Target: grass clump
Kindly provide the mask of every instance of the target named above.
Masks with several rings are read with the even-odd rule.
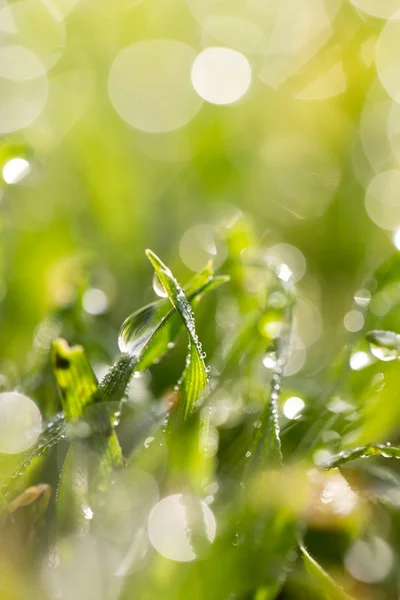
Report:
[[[285,371],[293,340],[297,293],[287,264],[269,265],[257,251],[250,253],[235,252],[234,233],[223,274],[214,274],[211,263],[182,288],[168,267],[150,249],[146,253],[153,268],[158,299],[125,319],[119,335],[120,353],[99,381],[84,348],[60,338],[53,339],[49,358],[60,402],[40,400],[42,411],[48,418],[36,443],[23,453],[3,458],[1,466],[2,486],[1,504],[2,550],[9,545],[10,551],[1,564],[2,582],[20,598],[29,597],[79,599],[186,598],[271,600],[275,598],[370,598],[370,583],[378,584],[385,595],[393,588],[393,550],[370,523],[377,503],[392,510],[397,498],[398,476],[378,463],[354,462],[364,457],[400,458],[400,448],[381,439],[390,432],[382,377],[393,388],[397,375],[391,367],[397,357],[397,334],[382,330],[365,307],[365,330],[351,337],[340,355],[313,377],[288,376]],[[369,358],[365,369],[349,368],[358,352]],[[385,287],[390,264],[385,266],[386,279],[376,275],[375,286]],[[298,413],[284,409],[295,399],[300,400]],[[197,307],[204,296],[207,309],[197,319]],[[154,383],[165,364],[161,391]],[[183,371],[177,381],[172,378],[177,362]],[[367,571],[371,555],[381,567]],[[373,431],[377,437],[367,444],[364,436]],[[202,345],[203,333],[210,349],[207,356]],[[363,543],[364,554],[353,549]]]

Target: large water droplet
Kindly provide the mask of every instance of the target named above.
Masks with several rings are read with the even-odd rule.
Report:
[[[122,353],[127,353],[139,359],[141,353],[163,318],[170,309],[170,305],[166,302],[157,303],[151,304],[137,311],[128,317],[121,326],[118,341],[119,348]]]
[[[155,272],[153,276],[152,286],[155,293],[161,298],[167,298],[168,296],[159,278]]]

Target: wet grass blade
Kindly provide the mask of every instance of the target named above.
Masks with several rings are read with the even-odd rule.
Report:
[[[195,328],[195,324],[191,305],[182,288],[174,277],[170,270],[151,250],[147,250],[146,253],[169,299],[185,325],[187,331],[189,342],[189,348],[185,368],[179,383],[178,396],[178,400],[176,408],[177,413],[181,415],[184,420],[187,418],[206,389],[208,384],[208,380],[206,366],[204,362],[204,355]]]
[[[323,466],[328,469],[339,467],[344,464],[351,461],[362,458],[366,458],[376,456],[381,456],[387,458],[393,458],[400,459],[400,447],[382,444],[370,444],[368,445],[362,446],[352,449],[345,450],[331,457]]]
[[[252,468],[267,467],[275,468],[282,465],[282,455],[281,446],[278,402],[282,387],[287,354],[289,343],[293,320],[294,299],[293,286],[291,280],[287,281],[281,279],[278,270],[277,278],[280,282],[281,288],[287,299],[287,303],[282,316],[284,327],[281,334],[274,343],[273,354],[275,358],[275,364],[273,368],[269,397],[266,402],[264,411],[260,420],[262,425],[256,430],[251,451],[251,460],[249,464]]]
[[[326,600],[352,600],[351,596],[349,596],[311,556],[307,551],[304,546],[300,546],[300,549],[307,572],[315,584],[315,586],[319,592],[320,598]]]
[[[57,339],[52,342],[51,355],[53,369],[59,390],[60,390],[62,407],[67,421],[73,423],[81,418],[86,407],[92,404],[94,395],[98,387],[98,383],[92,368],[87,360],[82,346],[74,346],[70,347],[64,339]]]
[[[92,368],[87,359],[83,347],[79,346],[70,347],[64,339],[55,339],[52,344],[51,354],[54,373],[60,391],[63,410],[68,423],[73,424],[80,420],[84,420],[89,417],[91,430],[88,437],[88,441],[93,448],[102,454],[102,462],[110,467],[122,465],[122,454],[113,425],[115,417],[109,410],[107,405],[104,401],[104,410],[88,411],[96,402],[98,391],[98,383]]]
[[[13,481],[18,477],[23,475],[26,470],[34,459],[43,455],[53,446],[59,442],[62,438],[66,436],[67,430],[66,420],[64,414],[60,412],[55,415],[51,420],[47,422],[43,430],[35,444],[21,455],[19,462],[13,469],[11,476],[6,479],[2,484],[0,488],[3,493],[7,495],[8,490],[12,485]]]
[[[173,346],[182,326],[182,319],[175,306],[172,310],[169,300],[162,300],[148,305],[129,316],[122,325],[119,337],[119,344],[121,352],[130,356],[134,362],[134,369],[140,371],[144,370],[157,361]],[[230,279],[226,276],[213,276],[209,265],[203,272],[195,276],[186,289],[187,299],[192,306],[197,304],[205,294],[215,289]]]
[[[54,373],[61,395],[62,406],[67,420],[71,444],[64,462],[57,493],[57,525],[67,530],[72,529],[84,530],[93,515],[91,505],[95,503],[98,492],[109,487],[109,473],[123,465],[122,453],[114,427],[115,413],[115,404],[112,411],[108,402],[98,403],[98,383],[92,368],[87,359],[84,350],[81,346],[69,346],[64,339],[57,339],[52,342],[51,355]],[[81,435],[78,430],[83,424],[85,434]]]
[[[134,371],[143,371],[162,358],[174,345],[183,323],[180,314],[175,308],[171,308],[169,299],[152,303],[137,311],[128,317],[122,325],[119,336],[119,346],[122,354],[110,369],[101,382],[96,397],[96,402],[106,399],[111,402],[120,402],[128,385]],[[214,290],[229,280],[229,276],[213,276],[210,264],[205,269],[191,280],[186,288],[189,301],[193,307],[199,302],[204,295]]]

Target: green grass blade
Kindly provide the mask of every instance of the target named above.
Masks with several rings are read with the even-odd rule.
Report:
[[[148,305],[129,316],[122,325],[119,336],[119,345],[122,353],[101,382],[96,397],[98,401],[120,402],[128,385],[134,371],[143,371],[162,358],[174,344],[182,326],[182,318],[175,308],[171,309],[169,300],[162,300]],[[194,276],[187,286],[188,299],[193,307],[209,292],[214,290],[229,280],[228,276],[213,276],[211,266],[209,264],[204,271]]]
[[[304,546],[300,546],[300,549],[307,572],[315,584],[315,586],[319,592],[320,599],[329,600],[352,600],[351,598],[330,576],[310,555],[307,551]]]
[[[344,464],[351,461],[362,458],[366,458],[376,456],[381,456],[387,458],[393,458],[400,459],[400,447],[382,444],[370,444],[368,445],[362,446],[352,449],[345,450],[331,457],[324,465],[327,469],[338,467]]]
[[[93,399],[98,387],[98,383],[92,368],[87,359],[82,346],[74,346],[70,347],[64,339],[57,339],[52,342],[51,354],[53,369],[55,376],[61,395],[61,401],[63,410],[67,421],[71,423],[77,421],[81,418],[86,407],[93,403]]]
[[[101,455],[101,469],[108,469],[122,464],[122,455],[118,440],[114,430],[113,423],[115,418],[106,402],[94,412],[91,408],[96,402],[98,391],[97,380],[81,346],[69,347],[65,340],[57,339],[52,343],[52,362],[56,380],[61,393],[62,406],[68,423],[73,424],[80,420],[89,418],[91,429],[88,439],[89,445]]]
[[[70,347],[64,339],[55,339],[52,345],[51,354],[54,373],[60,391],[63,410],[70,428],[71,442],[64,464],[59,483],[57,498],[57,521],[59,530],[79,529],[84,530],[92,516],[92,505],[95,506],[97,494],[109,486],[109,473],[123,464],[122,452],[114,428],[115,410],[109,410],[110,404],[104,401],[106,397],[100,397],[103,402],[98,404],[99,392],[96,377],[81,346]],[[73,438],[75,429],[80,421],[89,425],[88,434],[81,439]]]
[[[179,383],[179,387],[178,400],[176,408],[177,412],[185,419],[187,418],[206,389],[208,384],[207,370],[204,361],[201,345],[196,334],[194,318],[191,305],[182,288],[174,277],[170,270],[151,250],[147,250],[146,254],[153,266],[154,270],[165,290],[169,299],[185,325],[187,331],[189,342],[189,349],[186,362],[186,366]]]
[[[140,371],[144,370],[160,359],[174,344],[182,325],[182,319],[176,308],[171,309],[169,300],[162,300],[148,305],[129,316],[124,322],[121,328],[119,338],[119,344],[121,352],[130,356],[132,361],[129,369]],[[196,305],[204,295],[218,287],[230,279],[226,276],[213,277],[209,267],[204,271],[193,278],[187,287],[187,297],[192,306]]]
[[[261,417],[261,426],[256,430],[251,451],[251,458],[250,467],[255,468],[264,466],[275,468],[282,465],[282,452],[281,448],[279,414],[278,402],[282,387],[286,360],[293,320],[294,296],[291,281],[281,281],[278,272],[277,276],[283,292],[287,298],[287,303],[282,316],[285,326],[280,336],[275,342],[274,346],[275,364],[272,375],[269,397],[265,405],[264,411]]]
[[[26,470],[34,459],[43,455],[53,446],[59,442],[64,437],[66,437],[67,427],[64,414],[60,412],[55,415],[52,419],[47,422],[43,430],[35,444],[21,455],[17,465],[13,468],[11,476],[9,477],[1,484],[0,488],[6,495],[8,489],[16,478],[23,475]]]

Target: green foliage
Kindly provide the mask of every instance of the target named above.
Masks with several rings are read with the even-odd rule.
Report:
[[[350,596],[344,592],[317,562],[310,555],[307,551],[304,546],[300,546],[300,550],[304,561],[305,566],[309,575],[312,579],[318,591],[320,598],[326,600],[351,600]]]
[[[340,508],[346,493],[356,497],[357,491],[335,491],[347,485],[337,469],[356,459],[374,457],[400,457],[400,449],[389,444],[374,443],[333,453],[329,459],[317,462],[317,471],[310,469],[316,442],[306,430],[307,413],[289,424],[287,415],[282,426],[281,406],[300,399],[285,389],[285,373],[293,331],[297,293],[289,273],[260,259],[241,261],[240,254],[230,259],[229,276],[214,275],[210,264],[187,284],[184,290],[167,266],[150,250],[146,251],[157,278],[154,287],[163,298],[133,313],[123,324],[119,336],[120,353],[99,382],[82,346],[71,346],[62,338],[52,340],[50,361],[61,400],[62,411],[50,420],[34,445],[9,466],[12,476],[4,479],[3,515],[19,515],[43,493],[37,478],[51,472],[57,491],[35,523],[47,523],[49,510],[56,510],[51,535],[59,547],[68,546],[67,555],[60,555],[61,570],[77,539],[98,544],[107,529],[123,573],[124,589],[117,592],[122,600],[135,588],[138,599],[158,596],[166,581],[175,581],[170,598],[184,598],[192,587],[213,580],[213,586],[206,596],[213,599],[235,595],[271,600],[299,585],[317,598],[348,600],[349,596],[300,544],[299,550],[310,579],[304,579],[299,562],[292,563],[299,536],[311,541],[325,497],[344,514],[338,524],[344,537],[361,526],[354,508]],[[247,273],[255,269],[262,284],[247,300],[240,291],[244,324],[235,323],[233,334],[222,339],[218,377],[206,366],[193,311],[203,297],[231,279],[231,285],[224,286],[226,299],[234,297],[239,271],[243,286]],[[137,385],[149,371],[154,374],[180,348],[178,335],[183,325],[188,341],[183,371],[142,425],[139,407],[136,403]],[[361,469],[360,484],[370,496],[394,507],[395,475],[385,471],[384,476]],[[183,511],[183,524],[176,520],[168,543],[156,541],[164,525],[158,520],[154,534],[153,513],[163,504],[154,504],[158,494],[166,500],[177,498]],[[232,392],[237,386],[246,405],[235,425],[224,429],[224,419],[218,426],[218,394]],[[135,541],[147,523],[149,539],[154,548],[137,572],[125,566],[140,559],[129,550],[132,539],[127,523],[135,521]],[[374,357],[377,347],[393,350],[392,338],[398,334],[374,330],[352,344],[370,344]],[[341,427],[339,419],[349,408],[332,393],[329,399],[337,427]],[[324,418],[324,406],[313,420],[317,439],[333,424]],[[206,500],[210,500],[217,520],[216,534],[208,520]],[[58,467],[51,466],[44,454],[56,447]],[[170,562],[170,553],[183,552],[185,558]],[[353,378],[343,360],[341,377]],[[324,516],[324,524],[336,520],[335,512]],[[132,427],[140,427],[133,440],[129,433]],[[105,573],[112,563],[104,554]],[[50,486],[45,483],[46,497],[48,503]],[[170,514],[162,519],[177,519]]]
[[[176,411],[180,414],[184,420],[189,416],[199,398],[205,392],[207,385],[207,374],[202,347],[195,330],[194,314],[182,288],[178,283],[169,269],[151,250],[147,250],[146,253],[154,268],[155,272],[166,292],[170,301],[181,318],[187,331],[189,343],[185,369],[179,383],[178,396]]]

